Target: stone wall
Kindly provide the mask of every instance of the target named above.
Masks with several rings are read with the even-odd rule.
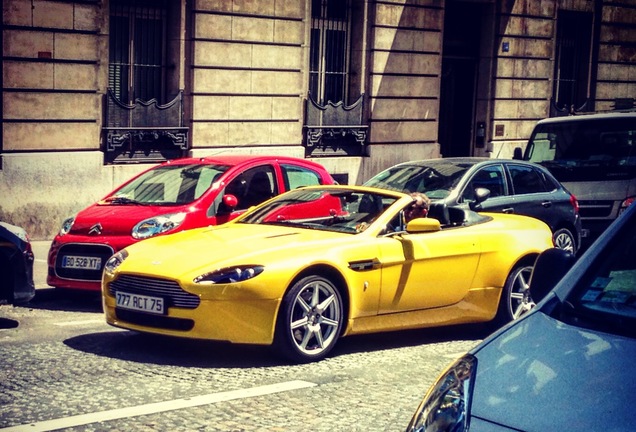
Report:
[[[600,110],[607,110],[612,108],[614,97],[627,97],[636,98],[636,3],[625,1],[607,5],[603,8],[600,39],[596,96],[597,100],[596,108]]]
[[[302,135],[302,97],[305,87],[303,83],[305,3],[292,0],[264,0],[259,2],[231,1],[197,1],[193,13],[194,28],[192,66],[193,74],[191,83],[193,108],[191,137],[193,150],[282,145],[299,146]]]
[[[102,66],[105,53],[102,33],[104,18],[100,3],[81,3],[49,1],[3,0],[3,95],[2,163],[0,173],[0,219],[24,226],[34,238],[50,238],[58,229],[62,220],[110,189],[116,177],[103,168],[103,157],[99,151],[102,112],[101,101],[105,80]]]

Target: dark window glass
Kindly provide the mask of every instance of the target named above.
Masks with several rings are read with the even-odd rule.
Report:
[[[549,190],[542,177],[538,171],[530,167],[515,165],[510,165],[509,169],[512,180],[513,190],[516,195],[548,192]]]
[[[592,328],[633,336],[635,331],[636,309],[636,246],[636,224],[627,224],[607,245],[597,259],[589,264],[578,282],[576,289],[569,294],[566,304],[570,306],[564,310],[567,318],[575,317],[579,323]]]
[[[636,177],[636,126],[631,118],[608,118],[589,120],[568,121],[538,125],[530,138],[526,151],[525,159],[545,165],[560,182],[581,181],[617,180]]]
[[[112,0],[110,14],[109,57],[109,86],[120,101],[127,104],[134,103],[135,99],[147,101],[155,98],[161,103],[165,103],[166,91],[165,85],[166,53],[165,44],[166,40],[167,8],[165,0],[151,1],[136,0],[136,1]]]
[[[328,101],[337,102],[346,101],[349,72],[349,61],[351,30],[351,0],[312,0],[312,26],[310,46],[310,78],[309,86],[312,97],[320,104],[324,104]]]
[[[588,88],[591,38],[592,34],[592,13],[559,10],[557,18],[557,31],[553,99],[560,109],[573,107],[577,109],[584,105],[588,96]]]
[[[278,187],[276,183],[276,176],[273,167],[267,165],[250,169],[240,174],[230,182],[226,188],[225,193],[234,195],[238,200],[238,204],[235,210],[244,210],[252,206],[257,205],[278,194]]]

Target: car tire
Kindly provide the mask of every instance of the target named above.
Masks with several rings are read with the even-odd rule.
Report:
[[[571,231],[566,228],[561,228],[554,232],[553,236],[553,240],[555,247],[565,250],[575,255],[577,251],[577,246],[575,238]]]
[[[311,275],[298,280],[284,296],[279,313],[275,338],[274,348],[284,357],[295,362],[305,363],[319,360],[325,357],[335,345],[341,333],[344,318],[342,296],[337,288],[330,280],[316,275]]]
[[[505,283],[499,303],[497,314],[494,321],[497,327],[518,318],[533,308],[535,304],[530,294],[529,284],[533,266],[530,262],[523,262],[515,266],[508,276]]]

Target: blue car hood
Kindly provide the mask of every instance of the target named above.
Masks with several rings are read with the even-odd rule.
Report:
[[[478,360],[471,415],[504,426],[524,431],[602,431],[606,432],[632,430],[636,427],[636,410],[633,405],[636,395],[636,381],[634,371],[634,360],[636,356],[636,343],[634,339],[604,333],[569,325],[554,319],[541,312],[537,311],[507,329],[474,353]]]

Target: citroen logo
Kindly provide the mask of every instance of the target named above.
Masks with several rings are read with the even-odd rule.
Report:
[[[93,225],[88,232],[89,235],[100,235],[102,232],[103,228],[101,224],[100,223],[96,223],[98,224]]]

